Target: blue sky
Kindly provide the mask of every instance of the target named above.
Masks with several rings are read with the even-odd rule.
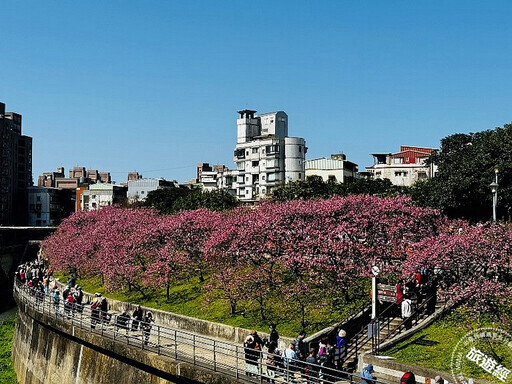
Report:
[[[16,1],[3,3],[0,30],[0,99],[9,110],[23,114],[23,132],[33,137],[33,172],[35,181],[40,173],[79,165],[112,173],[113,180],[124,182],[128,171],[138,171],[146,177],[162,177],[184,181],[194,177],[197,162],[221,163],[233,168],[232,154],[236,140],[236,110],[248,108],[264,112],[283,110],[289,115],[289,135],[306,138],[309,159],[343,152],[362,169],[372,163],[371,152],[397,152],[401,144],[437,147],[444,136],[459,132],[473,132],[501,126],[512,121],[512,23],[512,2],[506,1],[215,1],[108,1],[81,2],[67,1]]]

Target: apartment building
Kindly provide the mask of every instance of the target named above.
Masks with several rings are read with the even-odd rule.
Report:
[[[318,176],[322,177],[323,181],[326,182],[348,183],[352,182],[356,179],[358,172],[358,166],[357,164],[347,160],[345,154],[332,154],[330,158],[321,158],[306,160],[305,165],[305,171],[306,177],[311,176]]]
[[[233,184],[233,171],[229,170],[225,165],[214,165],[212,166],[208,163],[200,163],[197,165],[196,178],[192,183],[198,185],[204,190],[209,191],[220,189],[223,189],[234,195],[236,191],[232,188]]]
[[[401,146],[399,153],[375,153],[371,155],[374,157],[374,163],[371,167],[366,167],[367,172],[375,179],[389,179],[392,184],[400,186],[410,186],[420,180],[434,177],[438,167],[434,164],[426,164],[426,159],[436,150],[432,148],[409,146]]]
[[[129,202],[141,201],[145,200],[149,192],[159,189],[168,188],[179,188],[177,181],[170,181],[160,178],[139,178],[141,179],[129,180],[127,184],[127,197]]]
[[[49,187],[43,187],[36,186],[28,188],[28,225],[33,226],[54,226],[59,224],[62,220],[70,215],[75,210],[72,190],[65,190]]]
[[[121,203],[126,199],[127,191],[127,187],[117,185],[109,183],[98,183],[89,185],[89,189],[82,192],[80,196],[81,210],[88,211],[97,210],[112,205]]]
[[[301,180],[305,179],[305,156],[307,149],[304,138],[288,137],[288,116],[285,112],[281,111],[257,115],[255,110],[240,110],[237,122],[237,142],[234,152],[234,161],[237,167],[232,173],[232,186],[238,199],[245,201],[254,201],[271,193],[276,186],[290,181]]]
[[[28,197],[27,190],[32,184],[32,138],[28,136],[22,135],[22,115],[12,112],[6,112],[4,103],[0,103],[0,225],[25,225],[27,220],[27,201]]]

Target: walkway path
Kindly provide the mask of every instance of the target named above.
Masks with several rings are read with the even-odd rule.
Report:
[[[133,332],[116,326],[118,318],[115,314],[108,320],[91,328],[91,310],[89,306],[85,306],[79,310],[65,312],[62,305],[56,306],[50,301],[50,297],[41,296],[36,297],[33,290],[17,283],[14,289],[15,296],[17,296],[19,301],[50,317],[109,339],[177,360],[183,362],[219,373],[243,381],[252,383],[266,381],[271,378],[266,366],[267,354],[261,352],[256,367],[252,370],[253,374],[248,375],[244,346],[237,344],[231,343],[200,335],[158,325],[152,324],[149,340],[145,342],[144,331],[138,330]],[[324,368],[323,377],[307,377],[309,383],[313,384],[318,383],[331,384],[337,382],[360,382],[358,375],[337,371],[328,371]],[[295,383],[305,380],[307,376],[301,377],[301,373],[296,370],[287,370],[282,367],[274,381]],[[313,366],[314,370],[323,371],[321,366]],[[326,376],[330,373],[333,377]]]

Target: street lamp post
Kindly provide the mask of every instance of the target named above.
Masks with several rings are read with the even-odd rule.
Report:
[[[496,212],[497,202],[498,182],[498,176],[499,170],[497,166],[495,169],[495,180],[494,182],[490,184],[491,191],[493,195],[493,222],[496,222]]]
[[[372,282],[372,320],[373,320],[377,318],[377,305],[378,299],[377,294],[378,296],[377,283],[377,277],[380,271],[379,267],[377,266],[373,266],[372,269],[372,275],[373,273]]]

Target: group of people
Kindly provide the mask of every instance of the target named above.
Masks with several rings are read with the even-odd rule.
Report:
[[[335,343],[331,343],[328,338],[324,338],[317,344],[309,346],[305,339],[306,333],[302,330],[295,340],[282,351],[278,350],[278,342],[279,336],[275,327],[271,325],[268,339],[263,339],[253,330],[246,338],[244,344],[246,367],[246,375],[253,376],[264,375],[271,383],[275,382],[275,377],[284,376],[287,382],[295,383],[298,375],[309,383],[328,383],[336,381],[341,375],[342,362],[346,356],[346,334],[344,330],[339,330]],[[268,348],[264,355],[264,347]]]
[[[364,367],[360,374],[361,384],[376,384],[377,379],[374,375],[374,368],[372,364],[368,364],[368,365]],[[400,380],[400,384],[416,384],[416,379],[414,373],[409,370],[402,375]],[[433,384],[445,384],[445,380],[439,375],[434,378]]]
[[[143,334],[144,342],[146,345],[149,343],[149,339],[152,326],[154,322],[153,312],[149,311],[144,312],[141,306],[137,305],[131,316],[127,308],[121,314],[117,316],[116,323],[115,324],[117,332],[124,330],[127,335],[130,331],[135,332],[140,329]]]
[[[69,277],[66,285],[60,290],[53,273],[44,259],[40,259],[19,265],[15,272],[15,279],[20,283],[31,289],[31,292],[38,302],[42,303],[45,297],[49,299],[54,309],[56,315],[63,315],[69,317],[74,316],[76,312],[82,313],[85,306],[83,303],[84,295],[80,286],[76,285],[76,277],[73,273]],[[136,331],[141,329],[146,346],[149,342],[151,329],[154,322],[154,317],[151,311],[144,312],[141,306],[137,305],[131,316],[126,308],[121,314],[116,315],[115,328],[118,332],[125,329],[127,335],[129,331]],[[111,322],[112,315],[108,311],[108,300],[99,293],[95,293],[93,300],[90,304],[91,324],[91,330],[93,330],[99,325],[107,324]]]
[[[396,286],[396,298],[395,302],[397,309],[401,316],[406,329],[410,329],[412,326],[412,319],[411,317],[416,307],[426,300],[426,312],[430,314],[434,312],[437,302],[438,276],[425,270],[415,272],[408,280],[400,279]]]

